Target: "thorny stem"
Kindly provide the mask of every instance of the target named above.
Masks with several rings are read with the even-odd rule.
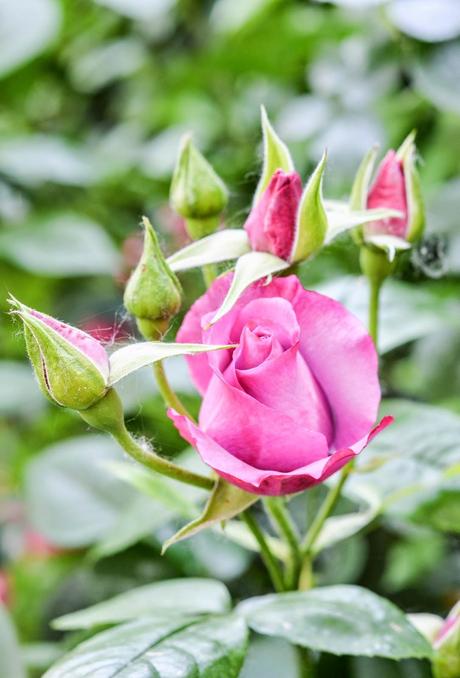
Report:
[[[240,514],[241,519],[242,519],[255,538],[260,548],[261,556],[273,584],[275,591],[280,592],[285,590],[283,578],[279,564],[271,551],[263,531],[249,509]]]

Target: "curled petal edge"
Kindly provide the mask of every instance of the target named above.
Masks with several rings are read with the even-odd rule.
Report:
[[[384,417],[378,425],[374,427],[370,433],[350,447],[336,451],[326,458],[311,463],[287,473],[282,473],[275,471],[258,469],[237,458],[226,450],[185,416],[178,414],[175,410],[171,409],[167,413],[180,433],[198,452],[204,463],[212,467],[218,474],[229,482],[251,493],[268,496],[277,496],[299,492],[323,481],[341,468],[364,449],[375,436],[393,422],[393,417],[389,416]]]

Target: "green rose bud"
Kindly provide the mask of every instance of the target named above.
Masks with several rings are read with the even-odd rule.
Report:
[[[228,201],[228,192],[223,182],[208,162],[193,144],[190,135],[186,135],[182,142],[170,189],[170,202],[175,211],[185,218],[187,230],[192,239],[197,240],[214,232],[218,226],[220,216]]]
[[[76,410],[85,410],[101,399],[107,393],[109,374],[109,361],[107,353],[99,341],[82,331],[26,306],[11,297],[10,302],[13,307],[13,313],[19,316],[23,323],[27,350],[41,390],[49,399],[58,405]]]
[[[124,293],[124,303],[126,308],[136,319],[140,331],[148,339],[155,340],[162,336],[168,328],[171,318],[177,314],[181,305],[181,288],[180,283],[166,262],[159,245],[157,236],[149,220],[144,217],[144,247],[140,261],[130,277]]]

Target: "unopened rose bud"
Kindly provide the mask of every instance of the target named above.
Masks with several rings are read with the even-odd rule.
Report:
[[[186,228],[191,238],[196,240],[212,233],[218,228],[220,216],[228,201],[228,192],[225,185],[210,164],[192,143],[191,137],[187,135],[182,142],[170,189],[170,202],[175,211],[186,219]]]
[[[434,652],[433,669],[435,678],[459,678],[460,674],[460,600],[452,609],[437,635],[433,644]]]
[[[352,209],[364,209],[385,208],[394,210],[400,214],[367,223],[356,230],[357,239],[361,243],[383,249],[393,256],[398,249],[405,249],[422,236],[425,222],[425,215],[418,174],[415,166],[416,150],[412,132],[397,151],[389,150],[378,168],[374,181],[369,189],[370,179],[377,149],[372,150],[364,159],[356,177],[352,192]]]
[[[268,252],[291,263],[296,263],[309,258],[319,250],[324,242],[327,229],[327,218],[322,201],[321,186],[326,158],[325,154],[302,191],[301,177],[295,171],[287,172],[281,169],[275,171],[268,185],[254,205],[244,227],[247,232],[252,249],[258,251]]]
[[[124,297],[124,303],[127,309],[136,319],[139,329],[146,338],[154,340],[162,336],[169,326],[171,318],[177,314],[181,305],[181,288],[178,280],[167,264],[161,250],[157,236],[149,220],[144,217],[144,245],[142,255],[126,286]]]
[[[292,249],[297,213],[302,193],[302,185],[300,177],[296,172],[287,173],[279,168],[273,175],[267,187],[253,208],[244,226],[247,232],[252,249],[258,251],[269,252],[279,257],[287,260]]]
[[[101,343],[85,332],[59,321],[52,317],[28,307],[11,297],[10,301],[14,312],[23,321],[27,350],[41,390],[51,400],[61,406],[77,410],[85,410],[102,398],[108,390],[109,366],[108,356]]]

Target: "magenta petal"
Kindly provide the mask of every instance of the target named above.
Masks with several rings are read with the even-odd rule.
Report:
[[[81,330],[59,321],[53,317],[29,308],[29,312],[35,317],[58,333],[64,339],[70,343],[94,363],[106,379],[108,379],[109,373],[109,359],[106,350],[98,340]]]
[[[258,401],[240,389],[236,388],[230,384],[228,378],[216,374],[209,383],[200,412],[200,428],[218,443],[236,457],[259,469],[271,469],[285,472],[327,456],[328,449],[327,440],[321,432],[310,430],[307,424],[281,411],[277,411]]]
[[[187,313],[177,334],[177,341],[181,343],[203,343],[203,336],[202,317],[212,313],[219,308],[230,286],[232,274],[218,277],[204,295],[195,302]],[[192,379],[201,395],[205,392],[210,379],[213,373],[209,365],[207,354],[202,354],[187,358],[187,362],[190,370]],[[228,320],[225,316],[222,320]],[[226,337],[223,343],[227,343]]]
[[[333,441],[334,433],[332,417],[326,400],[319,386],[298,350],[297,345],[251,369],[240,369],[236,362],[236,373],[238,380],[245,392],[252,396],[258,401],[278,412],[282,412],[299,422],[309,430],[321,432],[325,437],[329,448]]]
[[[385,234],[405,238],[408,220],[407,209],[407,200],[403,165],[394,150],[390,150],[383,160],[378,170],[376,178],[369,192],[367,203],[368,209],[379,208],[388,208],[400,211],[405,216],[401,217],[393,217],[366,224],[364,230],[367,235]]]
[[[303,294],[298,296],[295,305],[296,314],[303,331],[300,342],[300,350],[307,364],[320,386],[334,415],[335,431],[334,448],[338,449],[348,447],[361,438],[370,430],[376,420],[380,397],[377,356],[373,342],[362,323],[339,303],[321,294],[303,290]]]
[[[302,193],[301,179],[296,172],[286,173],[282,170],[277,170],[273,175],[267,187],[257,204],[253,207],[244,227],[247,232],[252,248],[257,251],[269,252],[283,259],[287,259],[291,250],[294,237],[297,211]]]
[[[374,436],[391,423],[392,417],[385,417],[379,425],[360,441],[349,449],[341,450],[331,456],[312,463],[288,473],[278,473],[274,471],[257,469],[239,459],[231,454],[191,421],[173,410],[169,410],[168,414],[183,437],[193,446],[197,449],[203,461],[229,482],[249,492],[261,495],[269,495],[274,496],[299,492],[324,480],[342,467],[362,450]]]

